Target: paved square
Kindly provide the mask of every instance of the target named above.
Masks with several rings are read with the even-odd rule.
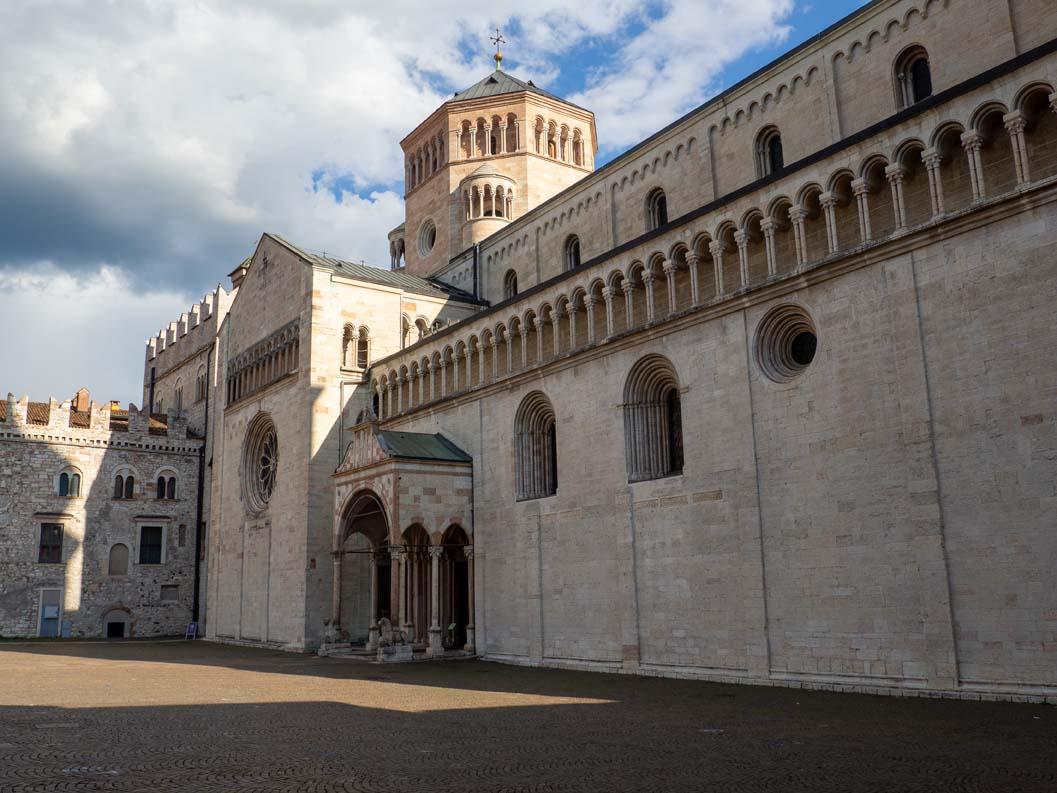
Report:
[[[381,667],[352,661],[215,645],[203,642],[32,643],[0,642],[0,791],[664,791],[1044,791],[1057,791],[1057,707],[877,697],[521,668],[471,661]]]

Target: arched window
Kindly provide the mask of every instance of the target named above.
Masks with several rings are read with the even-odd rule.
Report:
[[[174,392],[174,397],[173,406],[175,411],[179,411],[182,410],[182,383],[178,378]]]
[[[58,477],[54,480],[55,491],[58,495],[66,497],[80,497],[81,475],[76,470],[68,469],[61,472]]]
[[[756,148],[757,177],[763,178],[779,171],[784,167],[784,161],[781,136],[776,126],[764,127],[757,137]]]
[[[132,499],[134,495],[134,476],[130,474],[123,477],[122,476],[118,476],[115,481],[115,498]],[[117,486],[123,479],[123,485],[119,496]]]
[[[928,52],[923,47],[915,46],[905,50],[897,60],[895,72],[897,97],[901,108],[908,107],[932,95],[933,90]]]
[[[366,369],[369,364],[369,329],[365,326],[360,326],[356,349],[356,366],[362,369]]]
[[[175,500],[176,496],[176,476],[171,476],[162,475],[157,478],[156,487],[156,498],[159,500]]]
[[[564,246],[564,265],[563,269],[566,271],[574,269],[580,266],[581,262],[580,249],[580,243],[577,235],[570,235],[566,240]]]
[[[121,475],[116,475],[114,482],[113,498],[120,499],[124,497],[124,477]]]
[[[128,546],[122,543],[118,543],[111,547],[109,556],[108,569],[108,575],[112,576],[123,575],[127,575],[128,570],[129,552]]]
[[[656,188],[648,194],[646,202],[647,231],[651,231],[667,224],[668,220],[668,216],[666,198],[664,191],[660,188]]]
[[[518,288],[517,275],[515,271],[511,268],[504,277],[503,286],[503,293],[504,299],[512,298],[518,294]]]
[[[515,423],[517,458],[516,463],[518,500],[534,499],[554,495],[557,489],[557,465],[555,415],[550,402],[545,395],[537,391],[525,397],[516,414]]]
[[[197,371],[195,385],[195,402],[200,401],[204,399],[206,395],[206,381],[205,368],[204,366],[200,366]]]
[[[680,389],[674,369],[669,361],[661,355],[652,354],[643,358],[632,368],[626,383],[624,397],[624,417],[627,466],[629,481],[640,481],[681,473],[683,466],[683,454]]]

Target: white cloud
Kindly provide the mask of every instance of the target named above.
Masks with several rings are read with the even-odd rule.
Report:
[[[89,387],[95,399],[140,403],[146,339],[158,332],[163,316],[175,319],[195,302],[190,295],[171,290],[138,290],[123,272],[104,265],[77,277],[59,270],[52,262],[39,262],[31,268],[0,272],[0,336],[7,341],[0,347],[0,393],[5,399],[8,392],[38,400],[70,398],[79,387]]]
[[[34,346],[35,356],[20,363],[22,388],[65,393],[93,376],[64,369],[73,358],[62,344],[37,346],[26,328],[49,324],[76,282],[90,290],[117,283],[97,326],[109,341],[126,336],[137,347],[133,371],[116,370],[129,359],[102,356],[101,388],[122,390],[139,375],[139,342],[187,308],[185,295],[196,297],[251,251],[262,231],[275,231],[308,248],[381,265],[388,263],[386,231],[403,221],[401,138],[451,94],[481,78],[492,66],[486,32],[499,24],[511,41],[505,48],[516,73],[543,84],[582,61],[584,48],[609,54],[571,100],[597,111],[603,146],[618,148],[645,137],[705,97],[721,68],[749,48],[779,38],[792,0],[603,0],[470,3],[447,1],[245,0],[100,4],[94,0],[56,0],[36,3],[0,3],[0,268],[13,290],[3,304],[33,326],[4,321],[11,348]],[[336,199],[327,188],[345,186]]]

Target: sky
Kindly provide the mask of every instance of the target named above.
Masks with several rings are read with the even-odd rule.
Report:
[[[600,165],[862,5],[864,0],[544,0],[479,3],[409,0],[58,0],[0,3],[0,335],[0,395],[67,398],[84,385],[99,399],[138,400],[146,340],[186,311],[252,251],[262,232],[275,232],[312,251],[388,267],[387,231],[403,221],[401,138],[451,95],[486,76],[493,67],[490,31],[502,28],[505,70],[596,112]]]

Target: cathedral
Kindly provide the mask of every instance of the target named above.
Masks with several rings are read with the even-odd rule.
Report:
[[[510,663],[764,684],[910,693],[1057,695],[1057,203],[1057,17],[1050,0],[875,0],[598,168],[595,115],[502,69],[454,95],[404,137],[406,220],[390,232],[388,270],[311,253],[311,243],[266,232],[229,280],[146,344],[142,419],[164,415],[180,432],[186,486],[197,575],[185,569],[184,614],[210,640],[292,650],[407,658],[469,654]],[[0,443],[28,442],[26,426],[0,422]]]

